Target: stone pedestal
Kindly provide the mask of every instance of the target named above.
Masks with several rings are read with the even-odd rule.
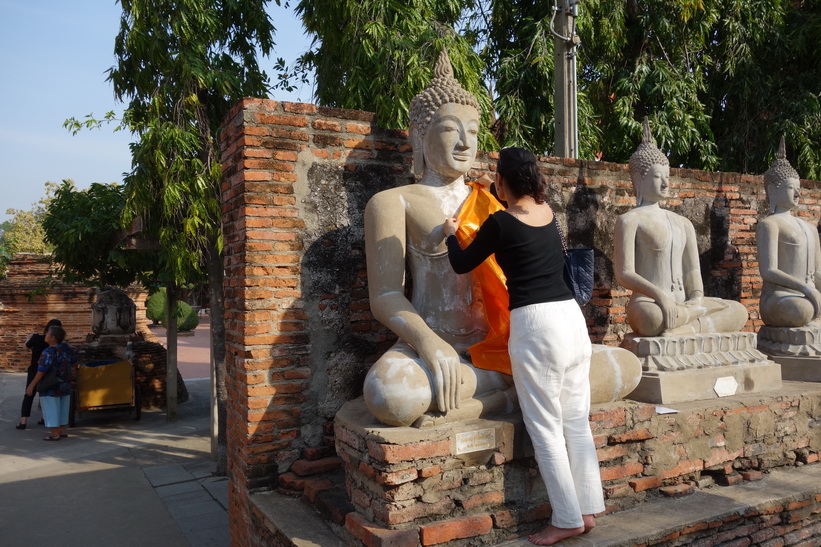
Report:
[[[394,532],[412,531],[413,541],[401,545],[417,545],[421,526],[423,532],[429,527],[459,529],[469,522],[471,532],[459,537],[472,537],[473,545],[495,545],[521,531],[518,526],[534,531],[540,524],[533,521],[547,518],[550,513],[545,489],[532,456],[532,449],[519,413],[495,419],[478,419],[426,428],[392,427],[380,424],[369,412],[361,398],[348,403],[337,413],[334,426],[337,452],[344,462],[347,493],[361,520],[370,526]]]
[[[642,364],[643,372],[638,387],[627,397],[637,401],[665,404],[726,397],[744,393],[753,393],[781,388],[781,372],[778,364],[770,360],[756,348],[756,334],[747,332],[736,332],[654,337],[626,336],[622,346],[636,354]]]
[[[782,368],[782,378],[788,380],[814,382],[821,382],[821,327],[814,324],[808,326],[791,328],[762,326],[758,334],[758,349],[769,356],[769,358],[780,364]]]

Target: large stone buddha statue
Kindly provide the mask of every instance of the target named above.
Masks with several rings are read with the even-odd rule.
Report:
[[[763,176],[769,207],[769,215],[759,221],[756,236],[760,274],[763,282],[760,300],[760,317],[765,324],[758,331],[758,348],[780,364],[783,379],[821,382],[821,258],[821,246],[817,229],[809,223],[794,216],[793,211],[799,206],[800,190],[799,175],[786,158],[785,142],[782,136],[776,159]]]
[[[661,208],[659,203],[669,195],[669,160],[655,145],[650,135],[649,124],[645,117],[643,141],[629,161],[630,174],[636,193],[636,207],[619,217],[616,222],[614,263],[616,280],[622,286],[633,291],[627,307],[627,320],[635,334],[642,336],[650,336],[739,331],[744,326],[748,317],[746,309],[738,302],[704,296],[695,231],[689,220],[673,212]]]
[[[510,376],[473,367],[467,356],[467,348],[483,339],[488,330],[480,300],[481,292],[472,284],[471,275],[454,275],[449,264],[441,220],[455,216],[472,189],[463,180],[475,160],[480,122],[478,101],[454,79],[447,53],[443,51],[436,66],[433,79],[428,87],[413,99],[410,106],[410,133],[413,149],[414,172],[422,177],[417,183],[380,192],[369,201],[365,211],[365,234],[370,303],[373,314],[399,337],[397,343],[374,364],[365,379],[364,398],[369,411],[384,423],[391,425],[425,425],[426,421],[449,421],[475,418],[491,412],[511,411],[518,407]],[[407,272],[412,279],[413,294],[408,296],[405,289]]]
[[[759,222],[756,235],[758,249],[759,269],[763,284],[760,300],[760,317],[766,325],[777,327],[801,327],[817,319],[821,313],[821,252],[817,229],[805,221],[794,216],[792,211],[798,207],[800,195],[799,175],[786,158],[785,142],[782,136],[777,158],[763,177],[769,205],[769,215]]]

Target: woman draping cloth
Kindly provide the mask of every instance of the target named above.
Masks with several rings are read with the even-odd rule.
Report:
[[[509,298],[506,285],[506,277],[492,254],[472,272],[473,280],[474,299],[477,299],[477,287],[489,328],[488,333],[484,340],[468,348],[474,366],[483,369],[496,371],[511,375],[511,363],[508,351],[508,343],[510,328]],[[479,228],[491,214],[504,209],[502,205],[490,192],[487,188],[476,182],[468,182],[473,189],[458,213],[460,223],[455,235],[462,248],[466,248],[474,239]]]

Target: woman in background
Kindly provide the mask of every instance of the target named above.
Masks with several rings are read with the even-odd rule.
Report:
[[[60,381],[59,385],[55,387],[40,393],[41,404],[46,427],[50,429],[50,435],[43,439],[47,441],[58,441],[62,438],[68,437],[67,430],[71,392],[70,378],[72,365],[77,359],[73,351],[64,341],[66,333],[61,326],[51,326],[46,330],[45,341],[50,345],[43,352],[40,358],[36,375],[28,386],[26,391],[27,395],[33,396],[37,385],[49,370],[56,367],[57,376]]]
[[[25,343],[26,347],[31,350],[31,359],[30,364],[27,369],[27,377],[26,386],[30,385],[37,372],[38,362],[43,351],[49,346],[45,339],[45,335],[50,326],[62,326],[61,320],[55,319],[51,319],[44,328],[43,334],[33,333],[29,336]],[[21,411],[21,418],[19,424],[15,426],[19,430],[25,430],[27,426],[27,421],[31,414],[31,410],[35,396],[24,393]],[[43,424],[42,419],[38,424]]]

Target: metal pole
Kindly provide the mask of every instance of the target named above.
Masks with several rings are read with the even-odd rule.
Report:
[[[555,0],[554,11],[551,21],[551,27],[554,37],[554,66],[555,148],[554,152],[558,157],[578,158],[578,132],[576,58],[576,49],[580,41],[575,32],[575,19],[578,14],[578,0]]]

